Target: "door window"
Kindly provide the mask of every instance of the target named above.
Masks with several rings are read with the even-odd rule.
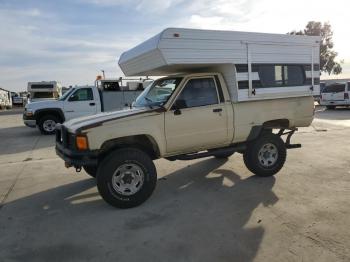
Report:
[[[69,99],[69,101],[86,101],[93,100],[93,96],[92,89],[90,88],[81,88],[83,89],[78,89]]]
[[[210,105],[214,104],[218,104],[218,98],[215,83],[213,78],[200,78],[196,79],[192,79],[188,81],[186,85],[183,89],[180,95],[179,95],[175,104],[178,109],[196,107]]]

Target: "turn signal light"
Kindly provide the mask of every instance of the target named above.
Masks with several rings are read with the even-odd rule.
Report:
[[[77,136],[76,139],[76,145],[78,150],[87,150],[88,148],[88,144],[87,137],[85,136]]]

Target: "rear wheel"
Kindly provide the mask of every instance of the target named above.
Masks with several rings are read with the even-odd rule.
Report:
[[[60,122],[58,118],[56,116],[52,115],[48,115],[41,117],[38,122],[39,122],[38,125],[40,130],[42,134],[50,135],[55,133],[56,124]]]
[[[150,197],[156,186],[157,176],[156,169],[152,160],[146,153],[138,149],[132,148],[126,148],[117,150],[109,154],[99,165],[97,172],[97,187],[100,194],[105,201],[111,205],[120,208],[129,208],[137,206],[143,203]]]
[[[243,156],[245,165],[250,171],[256,175],[261,176],[271,176],[277,173],[283,166],[285,162],[286,158],[286,148],[283,140],[278,135],[271,133],[265,133],[255,140],[249,143],[245,152]]]
[[[90,175],[90,176],[95,178],[97,174],[97,166],[83,166],[83,168],[88,175]]]

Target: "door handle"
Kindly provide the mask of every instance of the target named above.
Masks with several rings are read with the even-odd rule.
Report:
[[[91,106],[94,106],[96,104],[93,102],[88,104]]]
[[[215,113],[220,112],[222,112],[222,108],[215,108],[217,109],[213,109],[214,114]]]

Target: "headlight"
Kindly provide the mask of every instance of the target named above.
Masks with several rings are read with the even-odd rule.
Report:
[[[28,116],[33,116],[34,114],[33,110],[31,109],[27,109],[26,107],[25,111],[25,115]]]

